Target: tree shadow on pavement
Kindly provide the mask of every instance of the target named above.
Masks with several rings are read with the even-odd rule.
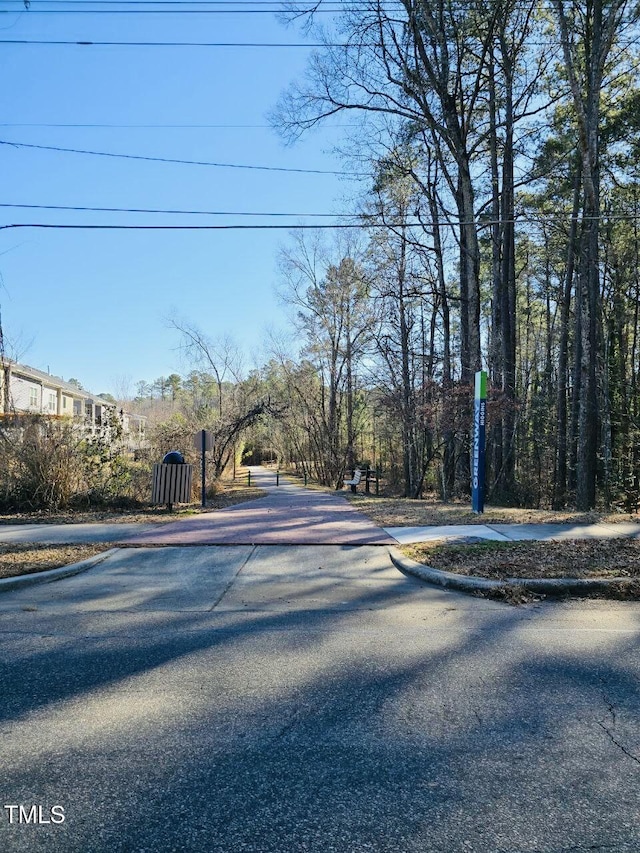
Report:
[[[566,606],[516,609],[431,590],[414,580],[399,576],[355,593],[344,611],[334,601],[305,608],[305,600],[335,591],[335,582],[318,580],[274,609],[165,612],[151,594],[142,609],[114,622],[98,612],[78,614],[70,623],[49,613],[39,636],[9,632],[1,673],[4,688],[1,708],[5,802],[64,802],[68,818],[63,826],[23,827],[0,822],[0,844],[7,850],[75,853],[165,851],[287,853],[300,851],[454,853],[458,851],[550,853],[607,849],[622,853],[639,850],[637,816],[640,775],[637,611],[626,607],[627,623],[609,631],[574,617],[574,632],[562,627]]]

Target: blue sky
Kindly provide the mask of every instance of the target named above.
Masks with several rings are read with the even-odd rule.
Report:
[[[210,336],[232,335],[250,354],[261,346],[269,327],[285,326],[275,293],[277,248],[288,239],[285,231],[170,232],[10,229],[0,231],[0,303],[6,339],[32,342],[20,360],[66,378],[75,377],[94,392],[116,391],[128,377],[133,383],[188,369],[177,353],[178,336],[165,325],[167,315],[196,323]],[[4,61],[0,116],[0,141],[174,158],[301,168],[342,170],[344,164],[331,152],[344,130],[329,126],[287,149],[272,130],[264,125],[282,90],[304,70],[308,49],[103,47],[2,45]],[[0,145],[2,188],[0,203],[13,204],[307,213],[333,213],[342,210],[340,199],[357,191],[357,185],[340,177],[255,171],[113,159]],[[62,15],[34,14],[51,6],[32,0],[30,11],[1,15],[0,39],[283,42],[304,40],[300,33],[282,26],[273,15]],[[0,207],[0,223],[191,224],[247,223],[246,219],[24,210]],[[225,128],[118,127],[114,125],[244,125]],[[110,125],[114,127],[45,127],[52,124]],[[20,8],[19,4],[4,2],[0,8]]]

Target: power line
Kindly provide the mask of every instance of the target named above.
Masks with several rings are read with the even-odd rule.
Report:
[[[187,165],[193,165],[222,168],[266,171],[308,174],[365,177],[368,173],[349,172],[334,170],[325,170],[288,167],[267,166],[250,164],[237,164],[159,157],[77,149],[55,146],[50,146],[0,140],[0,145],[39,150],[53,151],[60,153],[68,153],[152,162],[157,162]]]
[[[90,123],[72,123],[0,122],[0,127],[72,128],[120,129],[244,129],[271,128],[269,124],[150,124]]]
[[[269,11],[281,12],[295,15],[314,15],[324,11],[377,13],[386,11],[407,13],[407,9],[402,0],[378,0],[367,5],[366,0],[325,0],[321,3],[299,4],[295,9],[285,0],[39,0],[37,7],[25,9],[25,0],[1,0],[4,5],[16,4],[20,9],[0,9],[6,14],[14,14],[28,11],[30,16],[38,14],[83,13],[103,13],[134,12],[139,10],[115,8],[124,6],[159,7],[169,6],[174,7],[190,7],[183,11],[200,11],[200,7],[229,7],[229,11],[234,11],[234,7],[244,7],[236,11],[261,11],[267,6]],[[66,9],[42,9],[43,5],[65,5]],[[139,9],[141,13],[153,13],[162,9]],[[468,1],[467,6],[480,5]],[[528,9],[528,3],[519,6]],[[103,8],[82,8],[86,6]],[[547,5],[541,1],[540,6]]]
[[[239,225],[235,224],[221,225],[142,225],[64,224],[26,223],[12,223],[10,224],[0,225],[0,230],[27,228],[42,229],[71,230],[124,230],[147,231],[219,231],[242,230],[310,230],[342,229],[370,227],[360,223],[348,224],[341,223],[309,225],[293,223],[279,225],[269,224],[255,224]],[[401,225],[388,225],[387,227],[401,227]]]
[[[146,41],[142,42],[130,41],[59,40],[0,39],[0,44],[12,45],[51,46],[111,47],[115,46],[132,47],[191,47],[214,48],[278,48],[312,49],[329,47],[334,48],[360,48],[373,45],[361,45],[342,43],[298,43],[290,42],[286,43],[264,42],[194,42]]]
[[[0,44],[18,46],[50,46],[95,47],[176,47],[209,48],[221,49],[225,48],[268,49],[308,49],[341,48],[347,50],[380,49],[382,44],[374,42],[343,42],[339,43],[325,42],[321,43],[307,42],[193,42],[159,41],[106,41],[58,39],[0,39]],[[560,47],[556,41],[531,41],[526,44],[532,47],[549,47],[556,48]],[[617,43],[619,47],[631,47],[637,43],[638,39],[631,39]]]
[[[29,10],[29,16],[36,15],[168,15],[174,14],[185,15],[190,14],[194,15],[251,14],[277,14],[286,11],[281,7],[271,7],[266,8],[200,9],[73,9],[57,9]],[[345,10],[340,8],[322,8],[312,13],[337,13]],[[0,10],[0,14],[10,15],[15,14],[21,14],[24,10]],[[370,10],[354,9],[348,11],[355,12],[365,12]]]
[[[413,226],[447,228],[451,226],[444,223],[436,223],[428,221],[395,223],[375,221],[362,221],[354,223],[306,224],[291,223],[283,224],[235,224],[213,225],[150,225],[104,224],[16,223],[0,225],[0,230],[31,228],[53,230],[102,230],[106,231],[117,230],[142,231],[245,231],[322,230],[370,229],[374,228],[399,229]],[[499,224],[511,223],[516,225],[525,223],[536,224],[547,222],[551,219],[567,222],[574,218],[572,214],[541,215],[537,216],[528,215],[512,220],[491,220],[469,223],[453,223],[457,226],[472,224],[484,228]],[[587,217],[576,217],[581,221],[600,219],[622,221],[640,221],[640,214],[604,214]]]
[[[43,5],[64,5],[70,8],[88,6],[114,7],[131,6],[161,6],[216,7],[220,6],[231,7],[238,6],[259,8],[265,6],[280,5],[286,11],[291,11],[288,3],[277,0],[38,0],[38,8],[32,9],[31,7],[27,10],[31,16]],[[354,0],[328,0],[324,5],[335,6],[350,9]],[[4,4],[14,4],[20,7],[19,12],[25,11],[24,4],[25,0],[0,0]],[[385,0],[380,4],[381,8],[390,4],[402,9],[401,0]],[[9,11],[5,9],[1,11]]]
[[[286,4],[273,0],[258,2],[254,0],[124,0],[114,3],[105,3],[100,0],[88,0],[87,5],[92,8],[84,8],[84,4],[67,0],[49,0],[64,4],[67,8],[59,9],[43,9],[40,2],[37,8],[28,8],[28,15],[90,15],[119,14],[132,15],[201,14],[283,14],[291,11]],[[370,13],[372,8],[359,8],[356,1],[352,6],[339,0],[331,0],[317,8],[307,8],[299,11],[295,14],[312,14],[325,13],[340,14],[346,11],[353,13]],[[21,9],[0,9],[0,14],[10,15],[25,13],[24,0],[17,0]],[[385,0],[395,5],[379,7],[384,12],[401,12],[403,7],[394,0]],[[120,8],[123,6],[134,6],[139,8]]]
[[[38,0],[37,8],[26,9],[32,16],[40,6],[63,5],[68,7],[99,6],[105,7],[138,6],[251,6],[255,7],[277,5],[284,7],[284,11],[295,14],[308,12],[313,13],[325,6],[339,6],[349,10],[354,6],[361,5],[368,11],[375,12],[388,6],[407,11],[407,8],[403,0],[336,0],[312,0],[308,3],[292,3],[287,0]],[[3,5],[18,5],[24,10],[24,0],[1,0]],[[483,6],[479,0],[466,0],[458,6]],[[528,10],[530,3],[520,2],[513,7]],[[539,5],[548,6],[546,0],[539,0]]]
[[[132,124],[110,123],[52,123],[0,122],[0,127],[68,128],[109,129],[262,129],[273,128],[268,124]],[[331,128],[351,128],[359,126],[355,124],[335,124],[325,126]]]
[[[0,122],[0,127],[11,128],[51,128],[88,129],[265,129],[273,127],[268,124],[133,124],[111,123],[49,123],[27,122]],[[334,125],[334,127],[344,127],[356,125]]]
[[[123,208],[111,207],[73,206],[54,205],[27,204],[0,203],[0,208],[21,209],[55,210],[66,211],[91,212],[134,213],[155,214],[174,214],[179,215],[257,217],[283,217],[332,218],[338,217],[360,219],[360,214],[305,213],[295,212],[277,212],[211,211],[175,209]]]

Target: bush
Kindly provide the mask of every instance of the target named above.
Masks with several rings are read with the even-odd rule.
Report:
[[[150,466],[144,462],[134,462],[123,454],[117,429],[110,425],[97,434],[88,436],[80,425],[71,421],[56,421],[36,415],[2,424],[0,428],[0,509],[23,511],[41,510],[56,511],[72,506],[137,506],[150,498]]]
[[[56,510],[67,505],[72,496],[81,488],[83,472],[82,456],[79,451],[79,440],[70,424],[38,419],[28,424],[22,432],[21,441],[17,444],[16,473],[14,496],[18,508]]]

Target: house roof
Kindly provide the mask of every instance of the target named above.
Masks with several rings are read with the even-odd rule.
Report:
[[[89,400],[96,402],[102,405],[113,405],[112,403],[88,391],[81,389],[74,385],[57,376],[49,374],[27,365],[21,364],[9,359],[5,359],[5,363],[10,367],[12,373],[44,384],[55,389],[60,389],[68,395],[78,399]]]

